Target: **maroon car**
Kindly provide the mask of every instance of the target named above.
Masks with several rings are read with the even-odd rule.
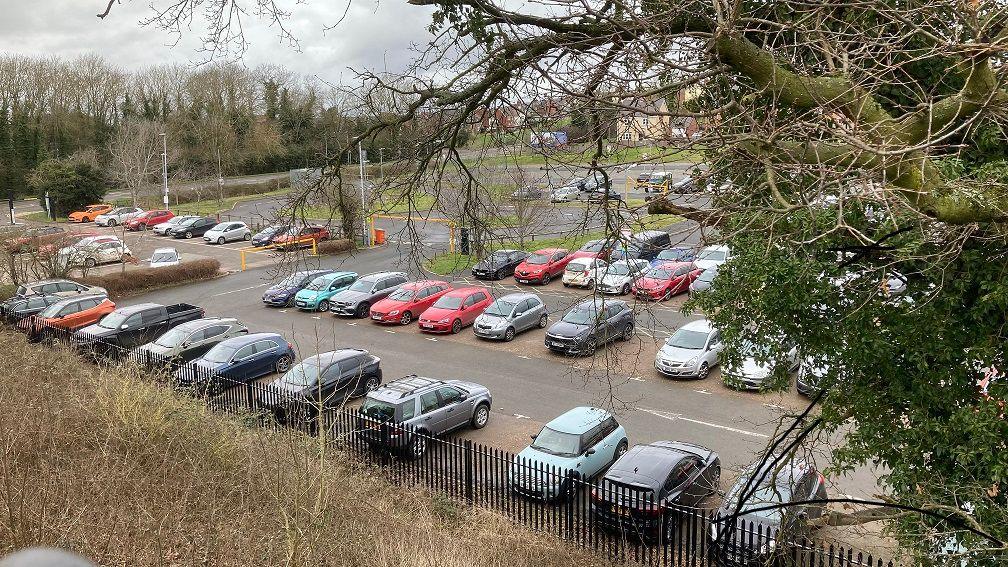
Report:
[[[640,299],[655,300],[665,300],[688,290],[690,284],[704,271],[690,262],[663,262],[652,269],[634,283],[632,287],[632,293]]]

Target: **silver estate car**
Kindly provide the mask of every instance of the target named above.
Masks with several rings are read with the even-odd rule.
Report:
[[[475,320],[473,327],[475,335],[482,338],[510,341],[519,333],[534,328],[545,328],[548,318],[545,305],[535,293],[514,293],[500,297],[488,306]]]
[[[709,320],[703,319],[688,323],[677,330],[673,335],[666,339],[665,343],[657,353],[655,361],[655,368],[660,374],[671,377],[693,377],[704,379],[708,377],[711,369],[719,364],[719,356],[724,347],[719,333]]]

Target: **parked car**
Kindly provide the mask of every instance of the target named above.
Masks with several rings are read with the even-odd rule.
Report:
[[[137,207],[119,207],[100,214],[94,218],[94,222],[99,226],[115,227],[119,224],[123,224],[144,213],[144,209]]]
[[[4,241],[5,248],[11,253],[15,254],[37,250],[44,250],[51,247],[67,245],[73,240],[88,236],[94,236],[94,232],[77,230],[69,231],[60,226],[43,226],[28,229],[16,237]]]
[[[697,267],[704,270],[721,265],[728,261],[732,255],[729,246],[719,245],[705,247],[699,251],[694,262]]]
[[[735,364],[727,364],[722,370],[722,378],[724,383],[731,387],[753,390],[759,390],[772,385],[771,380],[784,374],[790,374],[796,371],[801,363],[797,347],[783,348],[783,356],[776,359],[769,344],[757,344],[751,341],[745,341],[741,348],[742,358],[740,362]],[[784,343],[782,338],[779,343]]]
[[[478,279],[484,279],[499,280],[506,276],[514,274],[517,267],[528,257],[528,253],[520,250],[504,249],[495,251],[473,266],[471,270],[473,276]]]
[[[0,306],[0,312],[3,316],[4,322],[11,324],[19,322],[31,316],[41,312],[53,304],[62,300],[64,298],[54,295],[31,295],[23,297],[15,296],[3,302]]]
[[[548,284],[554,277],[561,276],[571,258],[567,249],[547,248],[538,250],[529,255],[515,267],[513,274],[517,282],[526,284],[537,283],[544,285]]]
[[[639,259],[643,256],[643,248],[642,243],[631,240],[622,240],[614,243],[607,258],[609,262],[628,259],[632,260]]]
[[[330,309],[330,299],[338,293],[349,288],[357,279],[359,275],[355,272],[332,272],[317,276],[302,289],[297,292],[294,297],[294,305],[299,309],[304,310],[326,312]]]
[[[106,295],[107,291],[103,288],[96,286],[91,286],[65,279],[52,279],[29,283],[21,284],[16,288],[15,297],[22,297],[34,295],[54,295],[66,298],[82,295]]]
[[[68,218],[68,222],[85,223],[94,222],[97,216],[113,210],[114,206],[107,204],[96,204],[92,205],[89,205],[82,210],[69,213]]]
[[[796,380],[796,384],[798,393],[806,397],[812,398],[819,394],[824,389],[828,390],[830,386],[829,382],[831,369],[836,363],[823,356],[818,356],[814,357],[806,357],[801,361]],[[837,365],[839,370],[842,368]]]
[[[663,301],[688,290],[691,283],[703,272],[692,263],[686,262],[669,262],[654,267],[643,277],[637,280],[632,286],[632,290],[637,298],[645,300],[656,300]]]
[[[651,260],[651,265],[657,265],[664,262],[693,262],[696,257],[696,250],[690,247],[677,246],[661,250],[655,258]]]
[[[119,308],[104,317],[96,323],[82,328],[73,334],[73,339],[79,349],[93,356],[106,356],[117,357],[128,350],[150,341],[178,325],[204,316],[204,309],[185,303],[181,303],[167,306],[154,303],[142,303],[135,305]]]
[[[204,233],[203,238],[205,242],[220,244],[232,241],[250,241],[252,238],[252,232],[244,222],[234,221],[220,222]]]
[[[402,272],[378,272],[361,277],[346,289],[335,294],[330,301],[330,311],[338,315],[349,316],[363,318],[368,316],[372,305],[390,295],[407,282],[407,275]]]
[[[172,230],[179,225],[200,217],[188,215],[184,216],[176,216],[166,221],[153,226],[153,231],[156,235],[169,236],[172,234]]]
[[[174,373],[174,378],[177,384],[210,395],[215,395],[235,385],[248,383],[256,379],[274,372],[285,373],[290,369],[295,359],[293,345],[277,333],[252,333],[227,339],[218,343],[203,355],[189,363],[178,368]]]
[[[352,398],[364,396],[380,387],[382,382],[382,371],[380,365],[380,358],[362,349],[345,348],[318,354],[305,359],[288,370],[259,393],[260,406],[267,408],[280,423],[315,423],[321,409],[331,407],[339,407]]]
[[[659,193],[663,193],[667,191],[674,177],[674,173],[666,171],[656,171],[649,176],[644,188],[645,193],[654,192]]]
[[[411,458],[419,458],[425,454],[432,436],[438,436],[467,426],[477,430],[485,427],[489,420],[492,398],[490,391],[482,385],[460,380],[438,380],[413,375],[390,382],[367,394],[360,413],[360,424],[357,430],[362,439],[371,446],[392,448]]]
[[[447,292],[435,301],[432,306],[421,314],[418,320],[418,326],[422,332],[447,333],[457,334],[464,327],[473,323],[492,301],[492,297],[488,289],[480,287],[464,287]]]
[[[597,258],[604,259],[608,258],[615,242],[607,239],[591,240],[582,245],[579,249],[570,254],[570,260],[581,258]]]
[[[189,220],[182,222],[171,228],[170,235],[175,238],[180,239],[191,239],[198,236],[202,236],[218,224],[216,219],[209,217],[196,217]]]
[[[313,242],[317,245],[319,242],[330,239],[330,232],[326,227],[314,225],[309,225],[287,229],[285,233],[275,236],[270,244],[279,250],[301,247],[311,247]]]
[[[546,307],[537,294],[529,293],[513,293],[501,297],[492,302],[474,321],[473,328],[476,336],[489,339],[499,339],[509,343],[518,333],[535,328],[545,328],[548,321]]]
[[[650,264],[647,260],[639,259],[631,260],[618,260],[595,272],[595,289],[604,294],[626,295],[630,292],[635,282],[642,277],[646,276],[651,268]]]
[[[591,355],[600,347],[618,339],[629,340],[634,334],[634,317],[633,312],[624,300],[590,298],[576,305],[559,321],[550,326],[546,333],[545,346],[552,351],[573,355]]]
[[[659,253],[671,246],[671,238],[670,234],[664,231],[654,230],[646,230],[632,235],[631,241],[638,245],[641,249],[639,257],[650,261],[657,257]]]
[[[511,194],[511,198],[514,200],[537,200],[543,198],[544,194],[542,189],[534,185],[527,185],[529,186],[520,187]]]
[[[625,430],[609,412],[596,407],[577,407],[551,420],[536,434],[532,436],[533,442],[515,456],[508,479],[511,489],[520,495],[541,500],[561,500],[573,495],[579,487],[579,483],[595,477],[627,452],[628,442]]]
[[[719,331],[715,329],[709,320],[703,319],[687,323],[666,339],[656,355],[655,368],[662,375],[672,377],[692,377],[703,379],[708,377],[711,369],[720,364],[720,354],[724,347]]]
[[[334,272],[334,270],[324,269],[317,270],[299,271],[288,276],[276,284],[270,287],[263,293],[262,298],[263,303],[271,306],[284,307],[293,306],[296,294],[317,277]]]
[[[174,213],[168,210],[159,210],[155,209],[144,212],[125,222],[126,228],[132,231],[136,231],[147,230],[157,225],[168,221],[175,217]]]
[[[668,193],[683,194],[696,193],[702,191],[701,184],[692,178],[688,176],[670,185]]]
[[[598,278],[598,274],[603,273],[608,265],[606,261],[596,258],[576,258],[568,262],[562,277],[562,282],[565,287],[579,287],[593,289]]]
[[[713,282],[717,275],[720,267],[716,265],[706,269],[690,284],[689,291],[691,295],[711,289]]]
[[[203,355],[217,344],[227,339],[248,334],[248,327],[236,318],[207,318],[189,321],[173,328],[150,342],[137,347],[134,352],[149,368],[160,368],[172,371],[182,364],[187,363]]]
[[[27,331],[29,340],[36,343],[47,337],[58,338],[67,338],[62,335],[96,323],[103,317],[116,309],[116,305],[104,295],[94,295],[64,298],[29,319],[22,321],[23,329]]]
[[[260,247],[270,246],[276,238],[287,233],[291,229],[290,225],[272,225],[265,228],[252,236],[251,242],[253,246]]]
[[[386,298],[379,301],[372,305],[370,312],[371,319],[378,323],[390,323],[404,325],[410,324],[441,297],[452,289],[451,285],[447,282],[435,280],[421,280],[404,284]]]
[[[698,508],[704,499],[718,490],[722,464],[717,453],[703,446],[685,442],[659,441],[646,445],[637,445],[631,448],[609,468],[598,488],[592,491],[591,509],[596,525],[603,529],[658,542],[670,542],[676,535],[678,510],[685,508]]]
[[[87,238],[74,245],[60,249],[57,255],[57,263],[66,269],[83,268],[92,268],[101,264],[129,261],[132,255],[131,250],[120,240],[116,237],[97,237],[93,240]]]
[[[647,186],[652,174],[647,172],[644,172],[637,175],[634,182],[634,190],[644,189],[645,192],[649,192]]]
[[[181,262],[181,256],[176,248],[158,248],[155,249],[149,262],[149,266],[152,268],[159,268],[179,265]]]
[[[564,187],[557,188],[550,192],[550,201],[553,203],[559,203],[570,202],[577,199],[580,191],[577,187],[571,186],[562,186]]]
[[[800,458],[789,459],[771,454],[746,468],[728,492],[709,527],[709,551],[713,565],[773,565],[777,556],[785,560],[791,557],[791,548],[811,533],[810,522],[820,517],[825,511],[826,490],[824,477],[812,464]]]

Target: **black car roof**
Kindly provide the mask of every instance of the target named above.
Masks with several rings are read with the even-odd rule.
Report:
[[[688,454],[671,448],[652,445],[638,445],[631,449],[610,468],[606,475],[607,480],[642,486],[658,487],[663,484],[671,471],[682,459],[687,458]]]
[[[317,362],[319,366],[327,366],[333,363],[349,359],[367,353],[367,351],[362,349],[346,348],[323,353],[307,358],[302,362],[309,362],[307,361]]]
[[[122,314],[130,314],[145,310],[151,308],[160,307],[164,307],[163,305],[155,303],[144,303],[135,305],[128,306],[117,309],[118,312]]]

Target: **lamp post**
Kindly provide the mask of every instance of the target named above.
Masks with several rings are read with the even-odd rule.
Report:
[[[365,247],[370,247],[370,236],[368,232],[367,221],[367,216],[365,206],[365,190],[364,186],[365,180],[365,167],[366,155],[362,147],[362,144],[359,140],[358,145],[359,160],[360,176],[360,190],[361,208],[363,232],[363,242]]]
[[[163,202],[166,209],[169,209],[169,194],[167,170],[167,155],[166,132],[161,133],[163,147],[163,151],[162,155],[163,159]]]
[[[383,166],[383,153],[385,148],[381,147],[383,148],[379,148],[380,164],[380,178],[384,179]]]

